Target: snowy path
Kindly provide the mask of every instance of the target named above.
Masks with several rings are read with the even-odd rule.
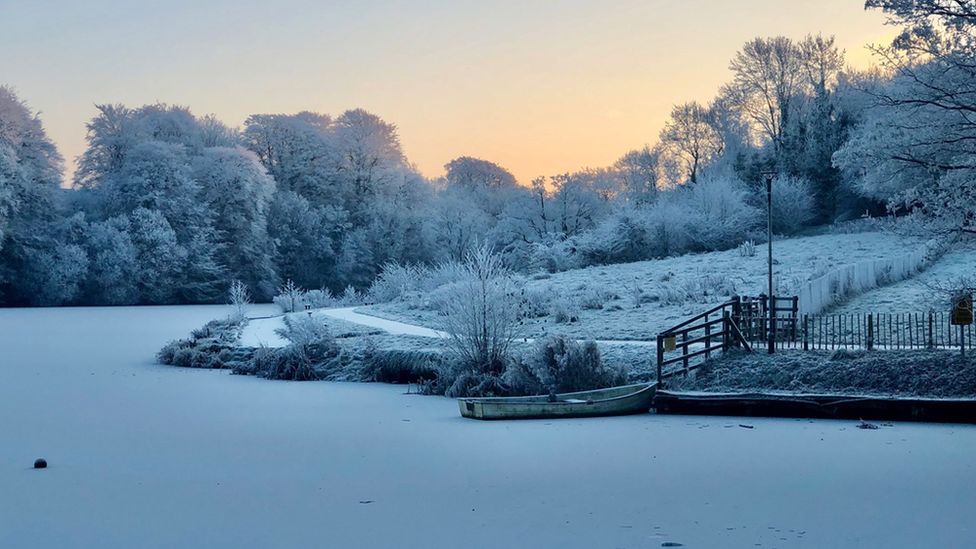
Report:
[[[322,309],[316,310],[313,314],[340,320],[382,330],[394,335],[403,335],[419,337],[440,338],[450,338],[448,333],[426,327],[383,318],[361,313],[356,311],[357,307],[344,307],[346,308]],[[242,335],[241,344],[245,346],[257,346],[280,347],[286,345],[287,341],[276,334],[275,330],[284,326],[281,316],[251,320]],[[652,346],[657,343],[653,341],[623,340],[596,340],[599,345],[629,345]],[[531,343],[532,338],[523,340]]]
[[[453,400],[403,394],[403,387],[373,384],[275,382],[216,371],[187,370],[152,364],[153,353],[164,343],[227,311],[218,307],[145,307],[131,308],[0,309],[0,548],[308,547],[369,548],[607,547],[646,548],[673,542],[689,547],[976,547],[972,511],[976,506],[976,426],[900,424],[871,431],[856,429],[853,422],[642,415],[607,419],[482,423],[460,418]],[[30,464],[43,455],[51,468],[33,471]]]
[[[348,308],[325,309],[320,312],[326,316],[380,329],[394,335],[404,335],[437,338],[446,338],[451,337],[446,332],[435,330],[429,328],[381,318],[356,312],[356,307],[346,307]]]

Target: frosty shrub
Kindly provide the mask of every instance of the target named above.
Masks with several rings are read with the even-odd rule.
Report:
[[[579,302],[573,295],[555,295],[549,305],[549,314],[555,323],[573,323],[579,321],[581,311]]]
[[[415,290],[417,286],[417,280],[421,276],[418,268],[411,265],[405,265],[395,262],[384,265],[381,272],[371,285],[367,291],[368,300],[373,303],[385,303],[397,300],[406,292]]]
[[[463,266],[458,262],[446,261],[430,267],[421,265],[406,265],[394,262],[386,265],[367,291],[365,298],[371,303],[382,303],[396,301],[415,294],[430,292],[444,285],[455,282],[461,278],[464,274]],[[359,302],[363,301],[362,297],[358,297]]]
[[[580,306],[584,309],[588,309],[592,310],[603,309],[604,307],[613,297],[610,292],[604,289],[587,287],[582,290],[579,300]]]
[[[745,258],[752,257],[756,256],[757,251],[757,247],[753,240],[747,240],[742,243],[737,249],[739,256]]]
[[[218,369],[231,367],[234,360],[240,358],[236,344],[240,337],[244,325],[242,321],[232,318],[209,321],[201,328],[192,331],[189,338],[168,342],[157,354],[157,360],[162,364],[184,367]]]
[[[253,359],[250,373],[270,379],[296,381],[309,381],[321,379],[313,361],[314,357],[310,354],[308,349],[298,346],[290,345],[283,348],[261,348],[257,350]]]
[[[284,313],[290,313],[304,309],[306,292],[289,279],[278,289],[278,294],[274,296],[273,301]]]
[[[229,291],[229,301],[232,307],[231,318],[237,321],[242,321],[246,318],[247,308],[251,301],[251,297],[246,285],[238,280],[232,282]]]
[[[353,286],[349,285],[344,290],[342,294],[339,298],[339,303],[343,306],[348,306],[361,305],[365,302],[363,294],[357,292]]]
[[[283,316],[285,326],[276,330],[277,334],[294,345],[303,346],[314,344],[333,344],[333,338],[330,331],[325,323],[320,319],[315,318],[307,314],[297,314]]]
[[[519,296],[510,273],[504,268],[499,257],[488,248],[484,247],[468,254],[464,263],[463,278],[453,285],[453,291],[447,304],[444,325],[449,337],[448,343],[458,367],[453,373],[457,380],[466,374],[474,376],[498,376],[504,371],[509,359],[509,348],[516,335],[518,324]],[[470,388],[467,381],[458,389]]]
[[[589,265],[596,264],[631,262],[657,257],[662,251],[655,241],[656,226],[653,221],[652,209],[648,208],[637,209],[627,208],[611,215],[580,239],[579,248],[585,263]]]
[[[741,241],[743,237],[758,224],[762,217],[757,209],[749,205],[747,201],[748,191],[741,181],[728,177],[712,177],[703,179],[680,190],[676,198],[684,214],[684,225],[687,229],[689,237],[699,250],[711,251],[731,248]]]
[[[444,361],[443,355],[435,351],[380,349],[374,346],[370,346],[363,353],[360,375],[363,381],[370,381],[399,384],[406,384],[410,383],[423,384],[436,381]]]
[[[557,241],[533,243],[527,261],[529,271],[541,271],[551,273],[561,272],[579,267],[579,259],[569,241],[565,240],[555,240]]]
[[[644,292],[639,280],[635,278],[626,285],[627,295],[631,305],[634,308],[640,308],[644,298]]]
[[[235,373],[258,375],[269,379],[301,381],[315,380],[323,378],[322,372],[333,368],[339,357],[339,349],[326,325],[320,320],[303,313],[284,316],[285,327],[275,331],[291,343],[283,348],[258,348],[249,361],[234,368]]]
[[[792,176],[784,175],[776,178],[772,184],[772,217],[773,231],[778,234],[794,234],[813,220],[816,212],[816,202],[809,181],[803,178]],[[758,194],[759,209],[766,211],[766,195],[765,188],[761,188]]]
[[[312,308],[324,308],[333,307],[336,305],[337,301],[328,289],[320,289],[318,290],[310,290],[305,293],[304,298],[304,302]]]
[[[504,379],[511,391],[523,394],[544,394],[550,392],[564,393],[596,389],[625,384],[627,380],[626,373],[622,370],[612,369],[604,366],[596,343],[591,341],[580,343],[563,336],[551,336],[538,342],[533,350],[511,365],[506,372]]]
[[[550,312],[550,306],[553,296],[552,291],[531,287],[523,287],[519,293],[519,316],[522,318],[538,318],[547,316]]]

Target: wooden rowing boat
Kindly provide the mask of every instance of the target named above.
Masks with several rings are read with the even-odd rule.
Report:
[[[461,415],[467,418],[487,420],[496,419],[528,419],[567,418],[624,415],[646,413],[651,408],[656,390],[656,383],[638,384],[581,392],[558,394],[554,398],[547,396],[482,398],[462,398],[458,400]]]

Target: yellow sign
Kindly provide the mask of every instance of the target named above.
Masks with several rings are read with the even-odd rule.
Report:
[[[972,294],[960,294],[953,298],[953,305],[951,315],[951,325],[967,325],[972,324],[974,319],[973,310],[973,301]]]
[[[665,351],[669,351],[668,352],[676,350],[676,336],[668,336],[664,338],[664,345]]]

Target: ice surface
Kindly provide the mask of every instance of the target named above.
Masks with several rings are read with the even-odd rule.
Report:
[[[403,394],[403,387],[374,384],[296,383],[153,365],[152,356],[163,343],[228,312],[225,307],[0,309],[0,548],[304,547],[660,547],[665,541],[700,547],[976,547],[972,511],[976,506],[976,426],[901,424],[870,431],[855,428],[856,422],[664,416],[651,415],[604,419],[484,423],[459,418],[454,400]],[[36,457],[48,459],[48,470],[30,468]]]

